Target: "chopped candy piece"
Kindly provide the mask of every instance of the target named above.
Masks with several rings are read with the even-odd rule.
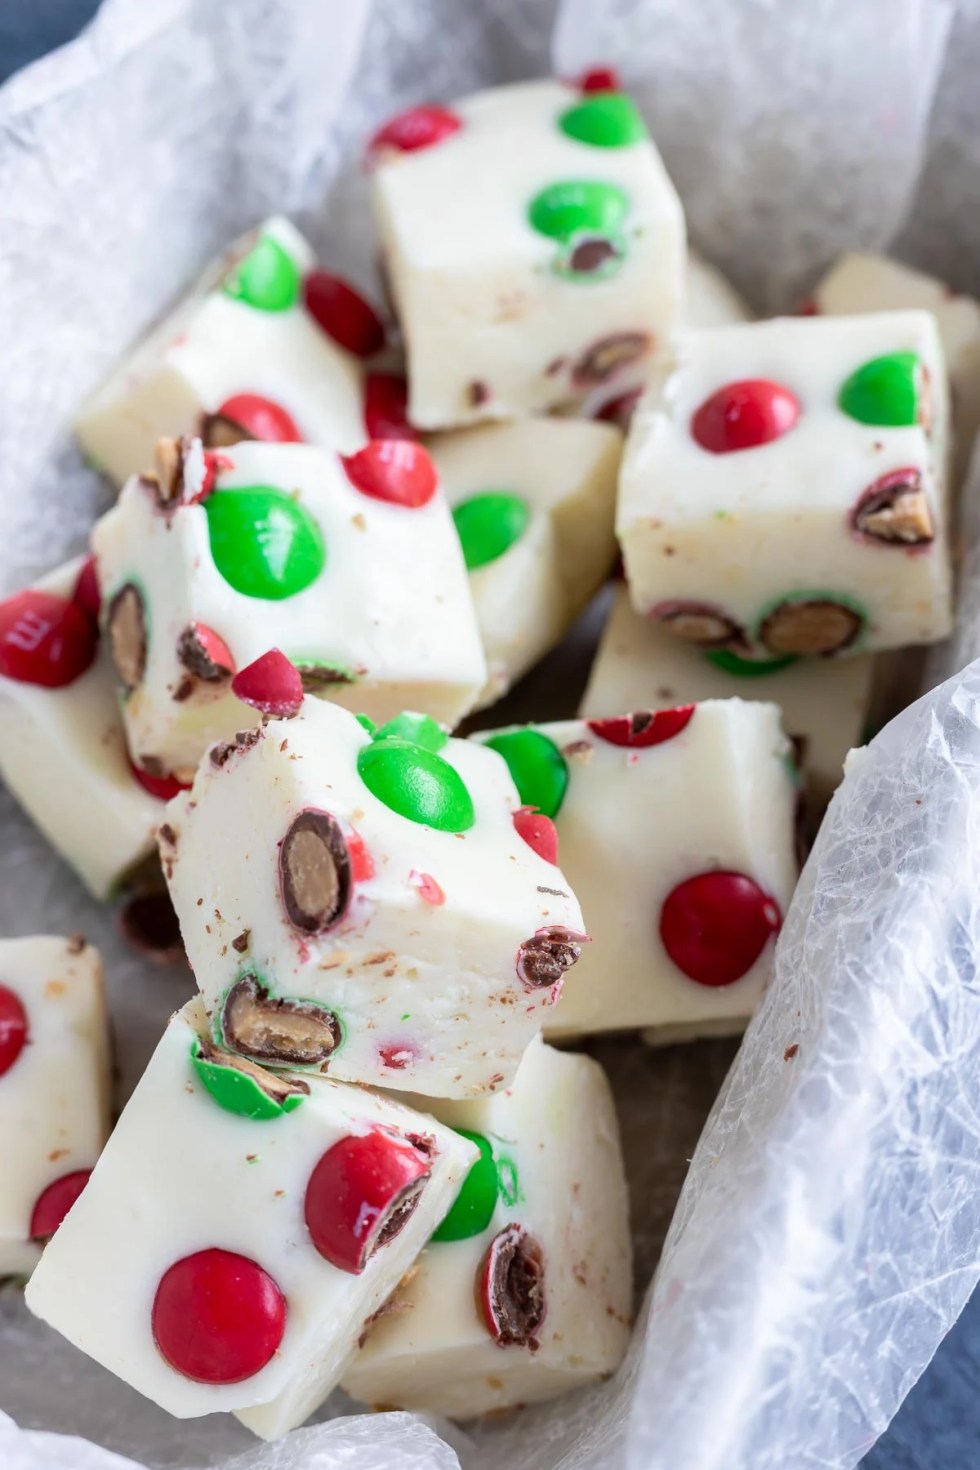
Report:
[[[237,674],[232,681],[231,688],[236,697],[265,714],[286,718],[297,712],[304,698],[303,682],[299,672],[279,649],[271,649]]]

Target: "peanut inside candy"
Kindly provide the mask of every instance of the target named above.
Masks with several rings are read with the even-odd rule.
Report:
[[[704,648],[715,649],[738,645],[744,641],[744,631],[734,620],[710,605],[692,602],[665,606],[661,609],[655,609],[653,615],[673,633]]]
[[[930,507],[917,470],[911,469],[883,477],[863,494],[853,512],[852,523],[855,530],[869,538],[887,545],[926,545],[934,539],[934,526]]]
[[[280,848],[280,876],[284,906],[291,924],[306,934],[323,933],[346,911],[351,891],[351,864],[346,842],[338,822],[328,813],[309,809],[300,813],[290,826]]]
[[[857,610],[829,598],[806,598],[798,600],[786,600],[775,607],[763,620],[759,629],[759,639],[770,652],[778,654],[826,655],[846,649],[856,640],[865,621]]]
[[[316,1065],[326,1062],[339,1045],[342,1038],[341,1026],[336,1015],[311,1001],[273,997],[253,974],[247,974],[234,984],[228,993],[222,1012],[222,1028],[225,1041],[236,1051],[261,1061],[299,1065]]]
[[[136,688],[142,681],[145,672],[147,653],[146,619],[142,594],[136,585],[131,582],[121,587],[110,602],[107,617],[110,645],[114,664],[121,682],[127,692]]]

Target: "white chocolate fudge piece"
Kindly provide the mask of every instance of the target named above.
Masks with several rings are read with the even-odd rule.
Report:
[[[206,747],[249,724],[249,714],[230,692],[230,676],[276,645],[302,668],[309,686],[382,722],[409,704],[453,725],[472,705],[486,680],[486,668],[458,537],[427,452],[417,444],[372,441],[347,459],[313,446],[241,442],[218,456],[202,454],[199,439],[168,447],[156,477],[133,478],[92,532],[105,618],[125,697],[123,711],[130,750],[143,765],[153,761],[188,779]]]
[[[603,632],[578,713],[585,718],[601,718],[629,709],[663,708],[712,699],[740,698],[778,704],[786,734],[801,744],[803,772],[814,807],[820,810],[841,781],[843,761],[849,749],[860,743],[870,704],[874,659],[867,655],[831,660],[805,660],[790,656],[769,660],[746,660],[727,650],[704,650],[677,638],[650,618],[644,618],[631,608],[626,585],[620,585]]]
[[[160,850],[189,958],[219,1041],[264,1062],[321,1065],[335,1077],[441,1096],[464,1097],[510,1083],[527,1043],[537,1034],[582,943],[581,912],[558,868],[528,844],[517,794],[502,759],[470,741],[449,739],[431,718],[406,715],[371,735],[353,715],[335,705],[306,697],[296,718],[273,722],[246,743],[214,748],[199,770],[191,792],[168,805]]]
[[[499,87],[469,97],[449,108],[424,107],[391,120],[372,140],[374,207],[389,277],[407,345],[410,420],[422,429],[451,427],[480,419],[517,417],[585,401],[599,386],[623,391],[643,381],[654,342],[671,331],[681,312],[685,263],[685,228],[680,202],[634,103],[622,93],[581,95],[570,85],[548,80]],[[478,204],[471,189],[479,181]]]
[[[795,850],[796,772],[775,705],[730,699],[586,722],[575,720],[480,734],[506,758],[523,802],[555,821],[566,879],[579,897],[591,938],[546,1027],[546,1034],[576,1035],[628,1027],[686,1027],[694,1034],[739,1030],[749,1018],[771,971],[774,943],[797,877]]]
[[[708,328],[752,320],[753,314],[745,301],[717,268],[705,261],[694,251],[689,249],[687,259],[686,300],[683,318],[686,328]]]
[[[934,319],[922,311],[840,318],[789,318],[677,334],[633,418],[621,473],[617,521],[633,606],[701,645],[761,656],[867,651],[937,641],[951,626],[946,490],[947,394],[942,352]]]
[[[75,423],[76,434],[92,461],[118,484],[149,466],[158,437],[201,433],[209,444],[229,444],[241,437],[308,442],[350,452],[364,441],[361,370],[357,358],[345,351],[328,329],[338,330],[330,314],[317,316],[323,279],[343,285],[315,269],[313,251],[300,233],[285,219],[274,217],[235,243],[223,258],[210,267],[189,293],[82,408]],[[341,327],[338,333],[348,345],[357,345]]]
[[[481,1102],[412,1102],[475,1141],[481,1151],[453,1208],[386,1311],[377,1320],[343,1381],[348,1393],[369,1403],[466,1418],[555,1396],[613,1373],[627,1350],[631,1304],[631,1258],[627,1190],[619,1148],[617,1120],[608,1082],[597,1063],[583,1056],[559,1052],[537,1040],[528,1048],[511,1089]]]
[[[54,1233],[84,1187],[109,1132],[109,1049],[102,967],[98,953],[81,938],[36,937],[0,940],[0,1157],[3,1161],[0,1191],[0,1276],[29,1274],[40,1257],[43,1242]]]
[[[914,308],[929,310],[935,316],[946,360],[951,393],[951,410],[955,434],[956,480],[963,480],[980,420],[980,303],[971,297],[955,294],[940,280],[888,258],[866,253],[846,253],[822,278],[809,305],[818,313],[834,316]]]
[[[487,425],[432,437],[429,445],[460,536],[490,676],[479,705],[491,704],[558,642],[607,575],[617,553],[613,529],[617,477],[622,449],[622,436],[610,425],[567,419],[538,419],[504,425]]]
[[[22,807],[98,900],[110,897],[155,849],[155,827],[175,784],[148,773],[136,774],[128,758],[111,658],[99,640],[97,600],[89,564],[79,557],[0,604],[0,776]]]
[[[219,1410],[235,1410],[259,1436],[274,1439],[306,1419],[337,1383],[369,1318],[390,1295],[454,1200],[477,1151],[457,1134],[386,1099],[323,1079],[235,1066],[209,1043],[201,1004],[195,1000],[173,1017],[76,1207],[47,1249],[29,1287],[27,1306],[85,1352],[177,1417],[191,1418]]]

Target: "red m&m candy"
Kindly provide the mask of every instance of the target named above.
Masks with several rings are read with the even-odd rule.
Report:
[[[72,595],[72,600],[86,612],[97,625],[101,607],[101,597],[97,577],[95,557],[90,555],[83,564],[79,572]]]
[[[64,687],[85,673],[94,660],[98,645],[98,632],[90,615],[76,602],[37,590],[26,590],[0,602],[0,675],[22,682],[50,688]]]
[[[581,92],[588,94],[606,92],[617,92],[621,90],[621,83],[617,70],[610,66],[596,66],[586,70],[577,80],[576,85]]]
[[[648,711],[637,712],[608,719],[588,721],[589,729],[602,740],[616,746],[635,748],[647,748],[665,742],[680,733],[689,723],[695,711],[695,706],[691,704],[654,712]]]
[[[8,987],[0,984],[0,1078],[9,1071],[17,1060],[28,1038],[28,1024],[26,1011],[19,997]]]
[[[349,1135],[332,1146],[321,1157],[309,1178],[303,1211],[314,1247],[324,1258],[339,1269],[359,1275],[374,1251],[388,1242],[401,1230],[416,1206],[429,1174],[429,1162],[423,1152],[407,1141],[376,1128],[365,1135]]]
[[[30,1224],[30,1239],[35,1240],[45,1240],[54,1234],[82,1192],[90,1176],[91,1170],[86,1169],[72,1172],[56,1180],[45,1189],[35,1203]]]
[[[764,379],[749,379],[726,384],[704,401],[694,414],[691,423],[691,435],[703,449],[715,454],[735,452],[760,446],[775,440],[794,428],[802,411],[800,402],[790,390],[779,383]]]
[[[297,713],[303,702],[304,692],[300,672],[279,649],[271,649],[238,673],[232,678],[231,688],[236,697],[264,713],[280,718],[289,718]]]
[[[209,1248],[179,1259],[166,1271],[157,1288],[151,1314],[153,1336],[161,1354],[174,1370],[193,1381],[214,1384],[234,1384],[254,1376],[268,1364],[280,1346],[286,1326],[287,1303],[275,1280],[253,1260],[222,1248]]]
[[[520,837],[544,860],[554,865],[558,864],[558,837],[556,828],[552,820],[532,806],[521,806],[513,815],[514,828]]]
[[[364,425],[369,438],[373,440],[388,439],[417,440],[418,433],[409,421],[407,413],[408,387],[407,381],[402,375],[387,373],[369,373],[365,379],[364,398]]]
[[[239,393],[225,400],[218,408],[214,417],[226,421],[249,438],[269,442],[302,442],[303,437],[289,412],[274,400],[255,393]]]
[[[437,488],[437,476],[432,460],[423,446],[405,440],[386,439],[371,441],[355,454],[340,458],[349,482],[361,493],[371,498],[410,508],[420,508],[431,500]]]
[[[379,315],[358,291],[342,278],[322,270],[313,270],[304,280],[304,300],[307,310],[319,327],[343,349],[359,357],[371,357],[385,345],[385,327]]]
[[[735,983],[754,966],[772,935],[780,929],[783,917],[775,900],[747,875],[729,871],[714,871],[698,874],[677,885],[666,898],[660,914],[660,937],[670,958],[689,979],[706,986],[717,987]]]
[[[157,773],[138,766],[130,760],[129,763],[131,772],[135,780],[152,796],[161,801],[168,801],[181,792],[190,789],[189,783],[183,783],[169,773]]]
[[[388,152],[413,152],[436,145],[461,129],[463,125],[461,118],[450,109],[434,104],[423,104],[396,115],[375,132],[368,144],[367,159],[369,163],[381,158]]]

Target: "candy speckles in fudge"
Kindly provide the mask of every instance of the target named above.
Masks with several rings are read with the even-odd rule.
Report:
[[[582,401],[597,389],[621,391],[644,380],[652,347],[678,320],[683,296],[684,226],[680,203],[632,100],[618,91],[588,94],[554,80],[501,87],[472,96],[435,115],[453,120],[435,127],[428,108],[397,119],[378,134],[369,153],[376,218],[409,355],[410,419],[422,428],[446,427],[479,419],[519,416]],[[465,185],[480,178],[480,208],[474,208]]]
[[[160,849],[187,948],[218,1042],[259,1061],[329,1068],[331,1076],[441,1096],[466,1096],[506,1085],[585,944],[580,908],[554,859],[553,831],[525,829],[521,798],[500,755],[472,742],[450,739],[431,717],[406,714],[377,729],[334,704],[307,697],[294,719],[270,722],[243,742],[215,748],[201,766],[191,792],[169,804]]]
[[[947,525],[947,392],[942,352],[933,318],[921,311],[833,319],[797,318],[679,333],[633,418],[621,475],[617,522],[633,606],[694,643],[744,656],[826,655],[932,642],[949,632],[951,583]]]
[[[485,664],[459,542],[430,458],[420,445],[404,441],[372,441],[346,458],[309,445],[242,442],[220,452],[206,451],[195,441],[162,441],[155,474],[132,479],[92,533],[109,637],[125,698],[122,713],[134,757],[188,777],[210,741],[233,736],[249,719],[231,686],[236,675],[277,646],[298,669],[304,686],[384,720],[413,703],[453,725],[471,705],[485,682]]]

